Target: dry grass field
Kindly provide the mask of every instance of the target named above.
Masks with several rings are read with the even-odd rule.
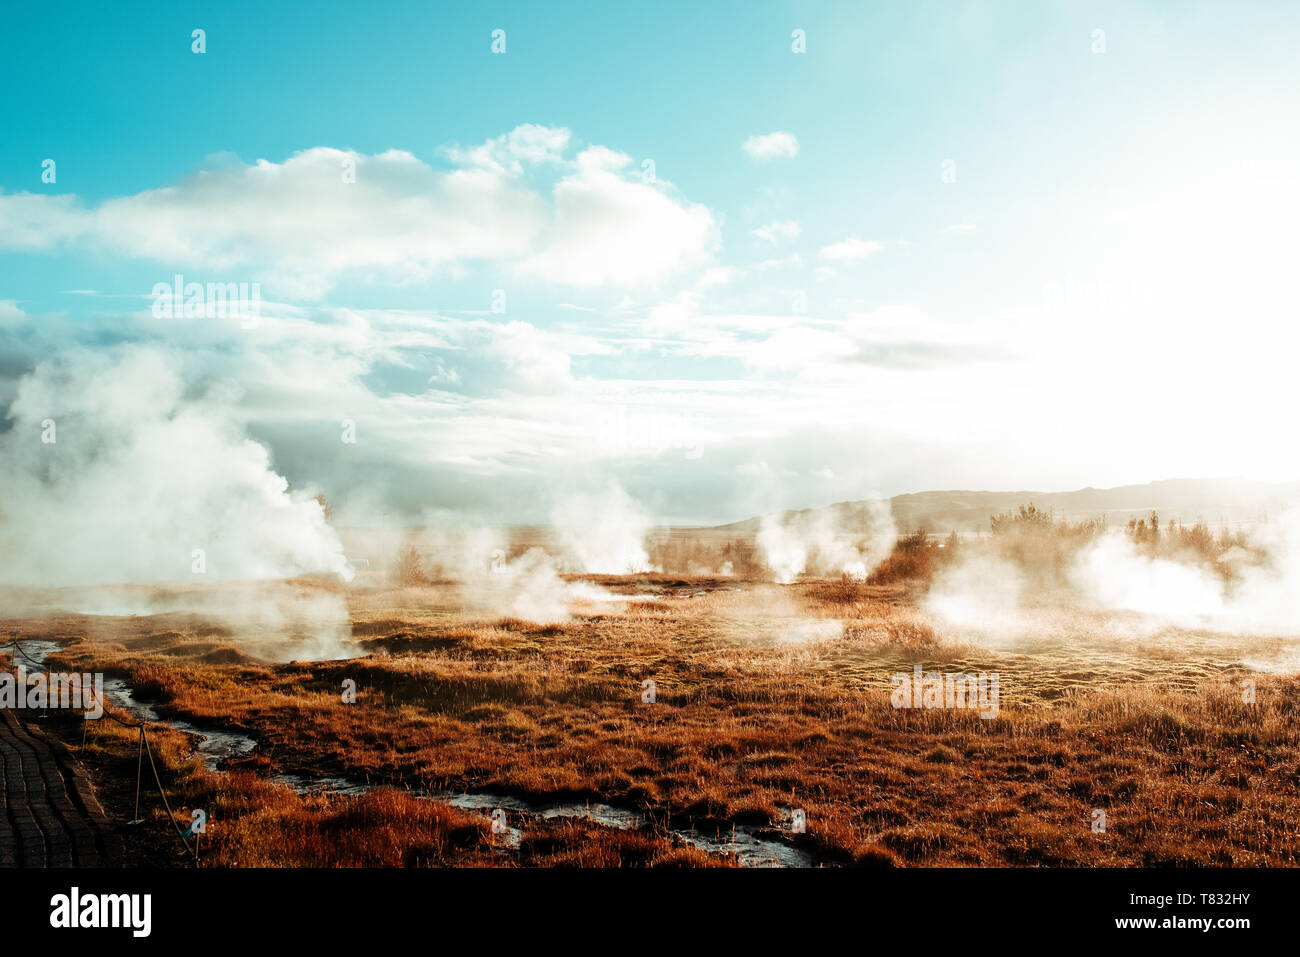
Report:
[[[1297,865],[1300,853],[1300,688],[1291,641],[1149,626],[1131,616],[1082,612],[1046,588],[1000,633],[955,631],[924,609],[922,579],[812,579],[785,586],[740,578],[651,575],[565,577],[580,587],[565,620],[544,625],[465,606],[464,585],[446,581],[403,587],[376,571],[346,586],[303,580],[285,585],[306,602],[328,595],[346,602],[352,658],[274,662],[264,654],[276,635],[233,626],[218,611],[119,616],[47,611],[4,619],[4,629],[61,643],[52,665],[121,677],[159,716],[247,735],[257,746],[209,770],[194,751],[195,736],[160,727],[154,734],[177,818],[198,806],[211,816],[202,859],[217,866],[306,865],[729,866],[737,834],[798,853],[802,864],[892,866],[975,865]],[[927,671],[999,674],[998,716],[984,719],[974,710],[894,708],[890,676],[918,665]],[[135,734],[101,719],[84,736],[81,721],[64,715],[50,722],[78,749],[111,808],[129,817],[134,780]],[[295,792],[280,775],[378,786],[363,793]],[[628,820],[546,814],[548,807],[614,807]],[[158,843],[168,840],[156,797],[144,798]],[[454,806],[424,795],[485,795],[477,806]],[[502,806],[509,831],[494,834],[489,811]],[[1255,702],[1242,700],[1244,679],[1255,682]],[[1104,833],[1091,826],[1097,808],[1105,812]]]

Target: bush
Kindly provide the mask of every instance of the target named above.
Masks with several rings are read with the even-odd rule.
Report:
[[[1073,524],[1065,520],[1057,521],[1052,512],[1042,510],[1030,503],[1014,511],[990,516],[990,526],[994,541],[1002,557],[1016,564],[1041,586],[1052,586],[1060,583],[1066,568],[1073,560],[1079,549],[1105,532],[1105,522],[1099,519]]]
[[[429,581],[423,567],[421,555],[414,545],[409,545],[399,551],[397,563],[395,569],[395,577],[398,583],[403,586],[412,586],[425,584]]]
[[[918,528],[911,533],[898,538],[890,554],[870,575],[868,581],[873,584],[883,584],[900,581],[917,580],[929,580],[938,568],[952,561],[957,553],[959,540],[954,531],[942,542],[932,538],[924,528]]]

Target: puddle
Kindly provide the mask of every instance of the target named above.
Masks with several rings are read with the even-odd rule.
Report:
[[[352,795],[365,793],[372,789],[371,785],[353,781],[344,778],[327,776],[312,778],[290,773],[273,774],[271,779],[287,786],[296,792],[303,795],[323,793]]]
[[[547,820],[556,819],[586,819],[608,827],[635,830],[649,824],[643,815],[627,809],[601,803],[533,804],[511,796],[486,793],[434,792],[424,796],[464,809],[490,811],[500,808]],[[734,855],[743,867],[814,867],[817,863],[809,853],[781,842],[758,836],[753,828],[737,824],[732,831],[723,833],[711,838],[692,829],[668,828],[667,833],[697,848],[711,853]],[[511,828],[506,841],[516,847],[519,839],[518,830]]]
[[[413,796],[491,815],[497,808],[538,819],[587,819],[605,826],[622,829],[639,829],[648,823],[640,813],[602,803],[531,803],[513,796],[480,792],[434,791],[407,790]],[[180,719],[161,717],[150,704],[137,700],[130,685],[122,678],[105,678],[104,692],[109,701],[138,720],[160,723],[198,738],[195,751],[207,769],[220,774],[224,761],[250,755],[256,748],[256,740],[240,732],[201,728]],[[734,855],[743,867],[814,867],[818,864],[809,852],[760,835],[752,827],[737,824],[732,830],[710,837],[693,829],[669,828],[666,833],[709,853]],[[301,794],[364,794],[374,786],[340,777],[310,777],[285,772],[272,777]],[[29,667],[36,667],[61,646],[55,641],[22,640],[22,649],[33,660],[23,659]],[[518,848],[523,831],[507,824],[499,835],[507,847]]]
[[[702,850],[714,853],[735,855],[743,867],[811,868],[818,866],[814,857],[808,852],[776,840],[760,837],[749,827],[737,825],[730,834],[723,833],[711,838],[692,831],[672,831]]]

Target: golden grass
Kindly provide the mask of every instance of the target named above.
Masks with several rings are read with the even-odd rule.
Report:
[[[1133,635],[1114,622],[1044,605],[1029,632],[1001,642],[952,634],[920,609],[904,587],[863,586],[846,595],[839,581],[782,587],[709,580],[679,585],[638,575],[627,590],[663,589],[662,598],[550,625],[456,613],[445,589],[358,588],[348,594],[355,636],[367,656],[355,660],[267,665],[243,656],[237,633],[214,640],[181,616],[16,622],[15,627],[68,640],[64,664],[122,673],[163,712],[251,733],[260,746],[231,776],[181,771],[186,800],[205,800],[219,811],[212,839],[214,863],[364,866],[475,864],[626,866],[720,863],[665,836],[662,825],[715,832],[743,823],[805,848],[827,863],[952,865],[1296,865],[1300,846],[1300,685],[1295,676],[1252,674],[1240,663],[1245,652],[1276,640],[1216,639],[1179,633]],[[639,811],[658,823],[655,831],[622,832],[583,821],[527,822],[519,850],[503,854],[479,817],[383,790],[358,798],[303,798],[264,780],[269,773],[343,776],[401,787],[492,791],[538,801],[597,800]],[[1001,675],[1001,713],[991,721],[961,710],[895,710],[889,703],[889,677],[916,664],[938,671],[995,671]],[[1238,681],[1247,674],[1257,682],[1256,704],[1242,703]],[[789,834],[791,808],[807,812],[807,834]],[[1107,811],[1106,833],[1089,829],[1094,807]],[[356,704],[339,700],[345,678],[358,684]],[[641,703],[643,680],[655,681],[656,703]],[[183,767],[182,743],[167,756],[169,768]]]

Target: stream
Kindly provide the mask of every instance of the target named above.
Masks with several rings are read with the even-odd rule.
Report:
[[[532,803],[514,796],[485,792],[429,791],[407,789],[412,796],[490,815],[497,808],[544,820],[560,818],[587,819],[605,826],[622,829],[638,829],[647,823],[642,814],[603,803]],[[140,720],[162,724],[198,739],[194,751],[208,770],[221,774],[223,762],[247,756],[256,749],[257,740],[240,732],[199,727],[181,719],[161,717],[152,705],[137,699],[131,686],[124,679],[104,677],[104,694],[112,703]],[[742,867],[817,867],[814,857],[806,851],[758,834],[753,827],[736,824],[732,830],[711,837],[694,829],[668,828],[667,833],[705,852],[735,856]],[[283,773],[272,777],[299,793],[362,794],[372,789],[373,785],[344,778],[323,776],[313,777]],[[46,658],[61,648],[57,642],[37,639],[20,639],[26,657],[15,654],[15,659],[30,667],[43,666]],[[508,826],[502,835],[505,845],[518,848],[523,830]]]

